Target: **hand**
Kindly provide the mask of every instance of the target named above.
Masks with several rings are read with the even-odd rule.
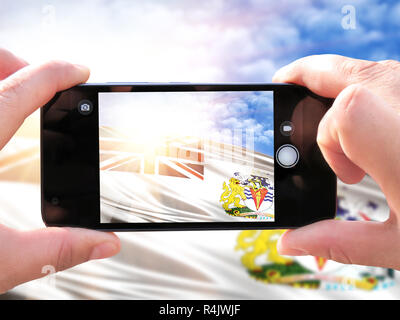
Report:
[[[47,265],[51,265],[58,271],[66,269],[89,260],[109,257],[117,253],[120,248],[120,241],[114,234],[96,231],[74,228],[48,228],[32,231],[18,231],[0,224],[0,293],[8,290],[19,284],[44,276],[41,269]],[[89,76],[89,70],[85,67],[58,61],[53,61],[37,66],[30,66],[25,62],[4,49],[0,49],[0,150],[6,144],[23,122],[25,118],[38,108],[50,100],[56,92],[86,81]]]
[[[384,61],[376,62],[352,59],[334,55],[322,55],[303,58],[279,70],[274,76],[273,81],[294,83],[305,86],[319,95],[336,99],[333,105],[320,122],[318,130],[317,141],[325,159],[341,180],[346,183],[358,183],[367,172],[378,184],[385,195],[390,209],[390,216],[386,222],[374,222],[327,220],[319,222],[294,230],[287,231],[278,242],[278,252],[283,255],[313,255],[348,264],[357,264],[400,269],[400,114],[400,63],[396,61]]]

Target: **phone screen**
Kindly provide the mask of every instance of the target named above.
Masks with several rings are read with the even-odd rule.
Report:
[[[99,93],[99,154],[101,223],[212,222],[275,221],[274,208],[274,102],[272,91],[225,91],[199,92],[109,92]]]

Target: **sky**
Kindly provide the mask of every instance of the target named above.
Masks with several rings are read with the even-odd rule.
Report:
[[[140,140],[144,144],[155,143],[155,145],[168,136],[181,137],[190,136],[199,138],[205,141],[219,142],[244,147],[249,150],[263,153],[272,156],[274,151],[273,140],[273,91],[256,92],[248,91],[230,91],[226,92],[178,92],[150,93],[146,92],[112,93],[99,93],[99,126],[110,126],[120,130]]]
[[[358,58],[375,60],[400,58],[399,48],[400,4],[395,1],[362,0],[358,1],[262,0],[214,0],[200,1],[156,0],[140,1],[136,0],[92,1],[85,0],[55,1],[0,0],[0,45],[13,51],[31,63],[35,63],[50,59],[62,59],[88,65],[92,71],[90,82],[113,81],[183,81],[218,82],[270,82],[275,71],[282,66],[298,58],[312,54],[334,53]],[[342,22],[345,17],[341,10],[346,4],[355,8],[355,29],[343,29]]]

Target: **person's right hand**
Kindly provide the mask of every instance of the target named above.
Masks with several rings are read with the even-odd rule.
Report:
[[[273,78],[273,82],[287,82],[302,85],[319,95],[336,99],[333,105],[323,118],[318,129],[317,141],[324,156],[328,163],[342,181],[350,184],[359,182],[367,172],[377,182],[385,195],[390,209],[390,218],[384,222],[325,220],[285,233],[278,242],[279,253],[283,255],[312,255],[322,257],[344,263],[386,267],[400,270],[400,114],[400,63],[392,60],[376,62],[353,59],[335,55],[307,56],[279,70]]]

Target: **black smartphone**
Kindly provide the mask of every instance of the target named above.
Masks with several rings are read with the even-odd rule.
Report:
[[[334,100],[315,95],[304,87],[288,84],[209,84],[175,83],[107,83],[103,84],[82,84],[59,93],[41,109],[41,184],[42,218],[47,226],[71,226],[116,231],[295,228],[324,219],[334,218],[336,210],[336,176],[325,161],[316,142],[317,131],[320,120]]]

